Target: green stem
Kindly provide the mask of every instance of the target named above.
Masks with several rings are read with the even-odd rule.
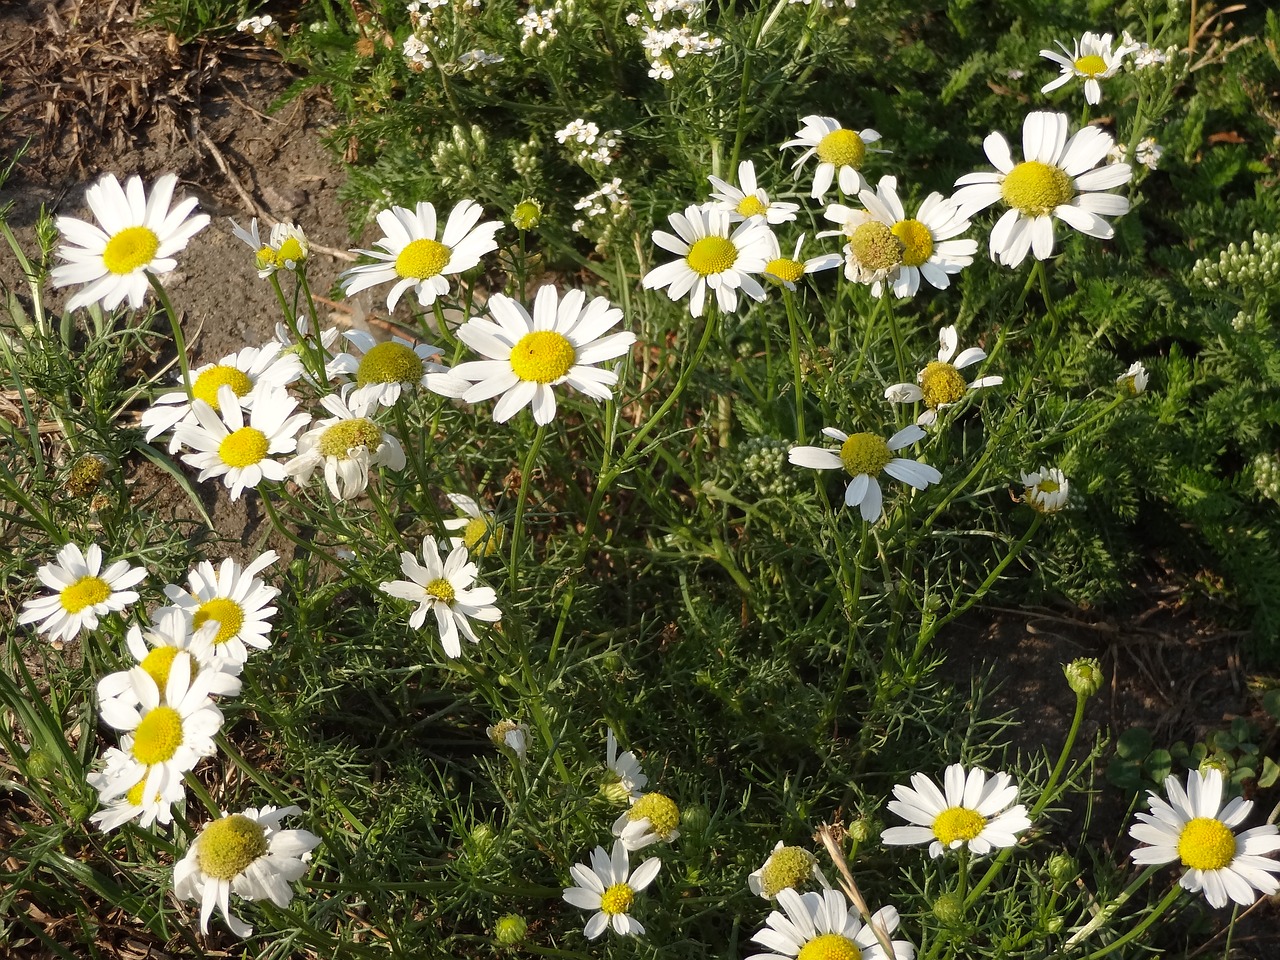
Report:
[[[795,405],[796,437],[802,439],[805,435],[804,410],[804,396],[802,388],[802,373],[798,329],[799,324],[792,292],[784,288],[783,297],[787,312],[794,388],[793,398]]]
[[[518,558],[524,526],[524,517],[531,474],[535,468],[537,457],[547,432],[547,424],[542,424],[537,427],[533,441],[527,453],[522,466],[521,480],[516,500],[509,559],[509,581],[515,583]]]
[[[1183,892],[1181,886],[1175,884],[1162,900],[1144,919],[1128,932],[1106,946],[1088,955],[1084,960],[1098,960],[1139,937],[1174,904]]]
[[[170,322],[181,373],[183,387],[189,396],[193,396],[192,391],[193,386],[191,379],[185,341],[179,319],[169,298],[161,282],[154,274],[147,271],[146,275],[151,286],[166,313]]]

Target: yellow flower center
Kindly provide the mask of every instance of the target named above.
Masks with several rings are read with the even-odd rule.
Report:
[[[427,583],[424,589],[428,596],[450,606],[456,601],[456,592],[454,587],[448,579],[438,578]]]
[[[804,264],[788,258],[777,258],[769,262],[765,268],[765,275],[772,279],[782,282],[796,283],[804,276]]]
[[[865,267],[874,271],[887,271],[903,262],[905,246],[902,240],[887,226],[882,222],[870,220],[857,227],[850,236],[850,248],[855,259]]]
[[[1106,73],[1107,65],[1103,57],[1096,54],[1091,54],[1079,58],[1074,61],[1074,68],[1078,74],[1088,77],[1097,77]]]
[[[247,374],[238,368],[227,365],[216,365],[205,370],[198,375],[192,388],[192,396],[207,403],[216,411],[220,411],[217,395],[220,388],[225,385],[230,386],[237,397],[244,397],[253,389],[254,383]]]
[[[350,459],[349,450],[362,447],[374,452],[381,443],[383,436],[381,429],[373,422],[365,418],[342,419],[325,429],[317,445],[323,456],[343,460]]]
[[[907,266],[917,267],[928,261],[934,250],[934,240],[931,230],[923,223],[915,219],[905,219],[894,224],[890,231],[903,243],[902,263]]]
[[[97,455],[90,454],[78,458],[73,465],[65,482],[66,490],[74,496],[86,496],[95,491],[100,484],[105,474],[107,463],[105,459]]]
[[[686,261],[692,270],[703,277],[721,273],[731,268],[738,258],[738,250],[731,240],[716,236],[707,236],[699,239],[693,243],[686,257]]]
[[[600,910],[607,915],[626,914],[632,906],[635,894],[633,890],[626,882],[611,885],[601,896]]]
[[[797,955],[797,960],[860,960],[863,952],[853,941],[839,934],[828,933],[817,936],[805,943]]]
[[[944,404],[953,404],[964,396],[968,385],[963,377],[953,365],[940,361],[934,361],[927,364],[919,379],[926,406],[931,409],[936,409]]]
[[[484,540],[481,556],[489,556],[496,552],[501,543],[502,535],[502,529],[492,525],[485,517],[476,517],[471,519],[463,530],[462,541],[469,551],[473,551]]]
[[[1186,824],[1179,839],[1177,849],[1183,865],[1193,869],[1206,870],[1222,869],[1230,865],[1235,857],[1237,849],[1235,834],[1218,819],[1201,817],[1193,819]]]
[[[158,689],[163,693],[166,687],[172,663],[180,651],[178,647],[165,646],[155,648],[149,652],[140,664],[141,668],[154,680]]]
[[[666,796],[658,793],[649,793],[644,795],[631,806],[628,812],[628,819],[633,822],[647,818],[653,832],[663,839],[669,837],[679,824],[679,810],[676,804]]]
[[[561,334],[553,331],[535,331],[524,335],[513,347],[510,356],[511,369],[521,380],[543,384],[557,382],[566,375],[576,360],[577,355],[573,344]]]
[[[76,614],[87,608],[106,601],[111,596],[111,587],[102,579],[95,576],[84,576],[74,583],[62,589],[60,593],[61,606],[69,613]]]
[[[746,218],[753,216],[764,215],[767,213],[767,204],[758,199],[755,195],[744,195],[743,199],[739,202],[736,208],[736,213]]]
[[[405,278],[422,279],[434,277],[442,272],[448,265],[452,252],[451,248],[434,240],[422,238],[412,241],[404,247],[396,259],[395,265],[396,273]]]
[[[1035,486],[1035,490],[1042,493],[1057,493],[1060,489],[1060,485],[1055,480],[1046,477],[1038,482]]]
[[[419,383],[424,375],[423,361],[411,347],[395,341],[386,341],[371,348],[359,362],[356,377],[358,386],[388,383]]]
[[[276,252],[269,245],[262,247],[255,252],[255,263],[258,270],[262,270],[270,268],[275,269],[278,265],[276,259]]]
[[[218,621],[219,629],[213,641],[215,645],[226,643],[238,635],[244,620],[244,609],[235,601],[225,597],[215,597],[200,604],[192,618],[193,630],[197,630],[210,620]]]
[[[128,790],[125,795],[126,802],[132,806],[137,807],[142,805],[146,779],[145,777]]]
[[[103,262],[108,271],[117,275],[127,275],[151,263],[161,242],[155,232],[144,226],[131,226],[121,230],[109,239],[102,253]]]
[[[839,129],[824,136],[817,146],[816,152],[820,161],[833,164],[838,167],[847,166],[856,169],[860,168],[865,157],[866,147],[864,142],[856,131],[844,129]]]
[[[951,807],[937,816],[931,826],[935,836],[945,847],[949,847],[956,841],[968,842],[976,838],[982,831],[986,824],[986,818],[974,810],[963,807]]]
[[[134,731],[132,754],[139,763],[148,766],[169,761],[183,742],[183,729],[181,717],[177,711],[171,707],[162,705],[153,708],[144,715]]]
[[[1017,165],[1005,177],[1001,186],[1002,196],[1006,204],[1032,217],[1047,215],[1057,207],[1070,201],[1075,196],[1075,189],[1071,177],[1059,167],[1037,161],[1027,161]]]
[[[296,264],[306,259],[306,252],[297,238],[289,236],[281,245],[275,256],[276,266],[286,266],[289,261]]]
[[[231,468],[244,467],[259,463],[265,457],[269,448],[269,442],[266,436],[261,430],[246,426],[231,433],[220,442],[219,455],[224,464]]]
[[[773,852],[761,872],[762,891],[766,897],[773,898],[782,890],[790,888],[797,889],[809,879],[814,862],[814,856],[802,848],[791,846],[785,846]]]
[[[853,476],[867,474],[873,477],[878,476],[882,469],[893,459],[893,455],[884,439],[872,433],[864,432],[849,436],[841,446],[839,456],[846,470]]]
[[[235,814],[210,823],[197,839],[197,859],[201,872],[207,877],[219,880],[231,880],[240,875],[256,860],[266,854],[269,847],[264,828],[252,819],[241,814]]]

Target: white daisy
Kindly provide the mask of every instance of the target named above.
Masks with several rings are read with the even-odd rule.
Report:
[[[232,558],[225,558],[216,570],[209,561],[202,561],[189,571],[188,590],[170,583],[163,591],[174,606],[190,617],[194,629],[198,631],[213,621],[219,627],[211,642],[216,655],[235,664],[243,664],[248,659],[248,647],[267,649],[270,645],[269,637],[276,608],[269,605],[280,592],[278,588],[268,585],[257,575],[279,558],[275,551],[269,549],[243,568]]]
[[[1130,854],[1137,864],[1160,864],[1178,861],[1186,869],[1179,884],[1192,893],[1203,892],[1210,905],[1218,909],[1231,901],[1247,907],[1256,901],[1255,890],[1269,896],[1280,890],[1280,880],[1271,874],[1280,873],[1280,863],[1266,855],[1280,850],[1280,831],[1271,823],[1235,833],[1253,808],[1253,802],[1238,797],[1223,805],[1223,783],[1220,770],[1211,767],[1206,773],[1190,770],[1185,790],[1174,775],[1164,781],[1168,802],[1151,792],[1147,797],[1151,812],[1135,814],[1140,823],[1132,825],[1128,834],[1145,845],[1137,848]]]
[[[802,119],[802,126],[793,139],[783,144],[782,149],[797,146],[807,148],[792,167],[797,170],[811,157],[816,154],[819,162],[814,174],[811,197],[821,201],[834,180],[838,179],[839,190],[844,194],[852,196],[862,189],[865,183],[860,171],[869,148],[867,144],[880,141],[880,134],[869,128],[858,131],[843,128],[836,119],[810,114]],[[871,152],[889,152],[874,148]]]
[[[1021,480],[1024,486],[1023,500],[1039,514],[1051,514],[1059,512],[1066,507],[1069,497],[1069,481],[1059,468],[1042,467],[1038,470],[1021,474]]]
[[[85,199],[99,225],[66,216],[57,217],[56,226],[67,242],[55,251],[65,262],[54,267],[50,275],[54,287],[82,284],[86,285],[67,302],[68,311],[99,302],[110,311],[126,299],[134,310],[142,305],[149,283],[146,274],[161,275],[177,267],[173,255],[185,248],[189,240],[209,223],[208,215],[192,215],[198,200],[188,197],[169,210],[177,178],[173,173],[160,176],[148,197],[139,176],[130,177],[123,188],[114,176],[107,174],[86,190]]]
[[[182,455],[184,462],[200,470],[198,480],[203,481],[211,477],[222,477],[233,501],[238,499],[245,488],[254,488],[264,479],[279,482],[287,477],[283,464],[271,458],[273,454],[293,453],[297,446],[296,433],[311,419],[308,413],[293,414],[298,402],[281,389],[274,388],[257,393],[246,425],[243,405],[230,386],[224,385],[218,389],[219,411],[202,400],[193,400],[192,411],[195,422],[180,422],[175,429],[175,439],[193,451]]]
[[[990,257],[1007,266],[1018,266],[1029,252],[1040,261],[1051,256],[1054,246],[1053,218],[1090,236],[1109,240],[1115,231],[1103,217],[1123,215],[1131,205],[1125,196],[1104,192],[1131,181],[1132,169],[1126,162],[1101,165],[1114,141],[1110,135],[1095,127],[1085,126],[1068,139],[1068,117],[1059,113],[1035,112],[1028,114],[1023,126],[1023,162],[1014,164],[1005,136],[992,132],[984,142],[984,150],[997,171],[966,174],[957,181],[958,190],[951,199],[965,218],[1000,201],[1008,208],[993,228],[990,241]]]
[[[797,241],[791,258],[783,257],[777,237],[771,231],[769,235],[771,257],[764,267],[763,274],[767,279],[775,281],[793,292],[796,288],[796,283],[805,275],[841,266],[842,258],[837,254],[827,254],[805,260],[800,260],[805,234],[801,234]]]
[[[85,629],[97,629],[99,617],[111,612],[120,612],[139,599],[139,594],[131,589],[148,575],[144,567],[132,567],[125,561],[115,561],[104,569],[102,549],[95,542],[82,552],[78,545],[69,542],[58,551],[55,562],[38,567],[37,577],[53,594],[25,601],[17,620],[19,624],[39,622],[36,630],[56,641],[72,641]]]
[[[878,940],[872,925],[863,923],[857,910],[840,891],[829,889],[801,894],[788,888],[777,892],[778,910],[771,912],[764,927],[751,938],[766,947],[768,952],[754,954],[746,960],[815,960],[819,958],[834,960],[888,960],[888,955]],[[889,937],[898,926],[900,918],[895,908],[886,905],[871,916],[872,924]],[[915,948],[907,941],[891,940],[895,960],[912,960]]]
[[[458,364],[450,373],[473,383],[462,395],[464,402],[473,403],[501,395],[492,412],[495,422],[503,423],[528,404],[538,426],[551,422],[558,406],[552,388],[564,384],[596,400],[609,400],[618,378],[617,370],[593,366],[625,355],[637,339],[631,331],[604,334],[622,320],[624,314],[603,297],[595,297],[584,307],[585,293],[572,289],[559,298],[553,285],[540,287],[534,301],[532,317],[520,303],[499,293],[489,297],[488,306],[492,320],[473,317],[456,331],[460,341],[489,359]]]
[[[1116,383],[1125,394],[1136,397],[1146,391],[1149,379],[1148,373],[1142,361],[1135,361],[1126,371],[1116,378]]]
[[[799,205],[794,203],[777,202],[771,201],[767,193],[757,185],[753,161],[740,161],[738,168],[738,178],[741,189],[715,176],[709,176],[708,180],[716,189],[710,195],[716,202],[715,206],[729,213],[730,220],[734,222],[762,215],[771,226],[795,220]]]
[[[450,290],[446,275],[461,273],[477,265],[483,255],[497,249],[496,233],[503,226],[500,221],[479,222],[483,215],[482,207],[470,199],[464,199],[453,208],[438,241],[436,210],[430,202],[419,202],[414,210],[395,206],[378,214],[377,221],[386,236],[374,243],[376,250],[358,249],[354,251],[374,258],[379,262],[360,265],[345,271],[339,277],[345,296],[350,296],[384,282],[395,281],[388,295],[388,310],[393,312],[403,293],[413,288],[421,306],[429,306]]]
[[[930,426],[937,421],[939,411],[960,401],[968,392],[1001,384],[1004,379],[1000,376],[985,376],[968,383],[958,371],[986,359],[986,353],[978,347],[967,348],[957,356],[958,339],[955,326],[947,326],[940,329],[937,360],[929,363],[918,373],[918,384],[900,383],[887,387],[884,396],[890,403],[914,403],[923,400],[926,408],[917,419],[918,426]]]
[[[650,792],[633,799],[630,807],[615,820],[611,831],[630,852],[658,842],[670,843],[679,837],[680,812],[676,803],[662,793]]]
[[[1058,64],[1061,69],[1061,75],[1042,87],[1040,92],[1047,93],[1068,83],[1074,78],[1082,78],[1084,82],[1085,98],[1090,105],[1098,105],[1101,100],[1101,89],[1100,80],[1110,78],[1121,68],[1125,57],[1132,49],[1124,44],[1112,49],[1113,35],[1109,33],[1100,35],[1086,31],[1074,44],[1074,49],[1070,50],[1060,41],[1055,41],[1063,53],[1045,49],[1040,50],[1040,55]]]
[[[611,927],[618,935],[641,936],[645,931],[644,926],[630,915],[636,894],[646,888],[657,877],[662,862],[656,857],[647,859],[634,870],[630,869],[628,851],[620,839],[613,845],[611,854],[599,845],[592,852],[590,866],[575,863],[569,870],[576,886],[564,888],[563,898],[567,903],[585,910],[595,911],[585,926],[584,935],[593,941]]]
[[[715,293],[720,310],[733,313],[738,307],[738,290],[757,301],[764,299],[764,289],[753,276],[763,271],[769,259],[769,228],[761,217],[748,218],[733,229],[729,214],[722,210],[691,205],[682,213],[669,214],[668,219],[677,235],[658,230],[653,233],[654,244],[682,258],[651,269],[643,278],[644,289],[667,289],[667,296],[674,302],[689,293],[691,316],[702,316],[708,286]]]
[[[303,484],[308,483],[317,467],[323,465],[325,480],[331,494],[337,499],[350,500],[367,489],[370,466],[384,466],[396,471],[402,470],[406,462],[404,451],[398,440],[365,415],[365,406],[354,403],[354,394],[350,406],[341,396],[330,394],[321,398],[321,403],[333,416],[317,421],[314,426],[298,438],[297,455],[284,465],[285,472]]]
[[[643,789],[648,784],[648,778],[642,771],[637,757],[631,750],[618,754],[618,744],[613,730],[608,727],[607,736],[606,768],[614,777],[603,789],[612,799],[633,802],[641,796]]]
[[[230,893],[251,901],[269,899],[278,907],[287,907],[294,896],[289,884],[299,879],[306,871],[311,852],[321,841],[320,837],[301,829],[281,829],[281,819],[302,813],[297,806],[278,808],[266,806],[224,816],[205,825],[183,858],[174,866],[174,893],[181,900],[201,899],[201,931],[208,934],[208,922],[216,906],[220,910],[233,934],[242,938],[252,935],[252,927],[232,915],[229,903]]]
[[[309,254],[309,243],[301,228],[290,222],[279,222],[272,227],[269,237],[264,243],[260,236],[257,217],[251,219],[250,230],[242,229],[234,220],[230,220],[234,236],[244,242],[254,250],[256,267],[260,278],[265,279],[280,269],[294,271],[305,262]]]
[[[161,777],[158,785],[149,796],[146,792],[146,778],[141,779],[124,793],[115,797],[90,816],[90,821],[104,833],[109,832],[130,821],[137,820],[139,828],[147,829],[158,823],[166,826],[173,821],[172,805],[185,802],[185,786],[182,777]],[[86,778],[90,788],[100,791],[118,775],[122,769],[132,763],[131,755],[117,748],[109,748],[104,755],[106,766],[102,772],[90,772]]]
[[[774,899],[783,889],[792,889],[797,891],[811,880],[818,880],[824,888],[829,886],[817,865],[817,858],[810,852],[801,847],[785,845],[780,839],[762,866],[748,875],[748,886],[752,893],[765,899]]]
[[[984,855],[994,848],[1010,847],[1017,843],[1017,834],[1031,827],[1024,804],[1016,804],[1018,789],[1009,774],[1001,772],[990,777],[981,769],[973,768],[967,774],[962,764],[947,766],[944,776],[944,789],[940,790],[931,779],[920,773],[911,775],[912,788],[897,784],[893,791],[896,798],[886,805],[889,810],[915,825],[883,830],[882,841],[887,845],[909,845],[929,843],[930,857],[941,857],[944,851],[964,846],[975,855]]]
[[[486,734],[492,743],[500,750],[509,752],[521,764],[526,763],[529,731],[527,725],[505,718],[494,725],[486,727]]]
[[[404,552],[400,554],[402,571],[409,579],[381,583],[379,589],[391,596],[415,602],[419,605],[408,622],[415,630],[424,624],[428,611],[434,612],[445,653],[453,659],[461,655],[460,634],[473,643],[480,642],[470,623],[472,619],[495,624],[501,619],[501,612],[493,604],[497,593],[489,586],[475,585],[478,572],[476,565],[470,562],[466,547],[454,547],[442,563],[435,538],[428,535],[422,543],[423,564],[419,563],[412,553]]]
[[[342,334],[358,353],[342,352],[327,363],[326,375],[346,377],[355,386],[349,389],[350,407],[377,405],[392,406],[399,400],[404,390],[429,386],[434,392],[451,397],[460,397],[470,384],[451,375],[447,367],[430,359],[439,356],[440,348],[424,343],[415,345],[399,337],[393,337],[390,341],[378,342],[366,332],[351,330]]]
[[[497,552],[502,542],[502,528],[498,526],[493,511],[482,509],[474,499],[465,495],[449,493],[447,497],[451,504],[464,513],[465,517],[443,520],[443,528],[449,531],[462,531],[461,536],[449,537],[451,547],[465,546],[467,550],[480,556],[490,556]]]
[[[130,627],[126,636],[126,645],[136,664],[151,677],[159,689],[165,689],[173,665],[178,658],[189,658],[188,671],[194,677],[207,670],[212,674],[208,686],[209,695],[231,697],[238,696],[241,690],[240,672],[242,664],[219,654],[214,642],[220,624],[206,621],[199,629],[193,630],[189,615],[178,607],[165,607],[157,611],[156,624],[145,631],[136,624]],[[135,692],[131,668],[106,675],[97,683],[99,701],[124,696],[132,696]]]
[[[275,340],[282,344],[285,352],[295,354],[304,346],[294,342],[292,330],[284,320],[277,320],[274,326]],[[331,359],[333,346],[340,336],[340,332],[337,327],[330,326],[320,332],[320,344],[326,360]],[[315,337],[312,331],[315,324],[304,314],[299,314],[296,319],[298,330],[303,338],[314,341]]]
[[[882,515],[882,493],[878,479],[881,471],[920,490],[941,480],[941,474],[933,467],[914,460],[893,457],[895,452],[924,438],[926,433],[919,426],[911,425],[899,431],[886,441],[877,434],[866,432],[848,435],[834,428],[823,428],[824,435],[841,443],[839,450],[810,446],[791,447],[788,457],[791,464],[822,470],[844,468],[853,476],[846,489],[844,499],[846,506],[859,506],[863,520],[874,522]]]

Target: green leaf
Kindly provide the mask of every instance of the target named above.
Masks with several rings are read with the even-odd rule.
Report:
[[[1116,748],[1117,756],[1129,760],[1140,761],[1151,752],[1154,741],[1150,731],[1141,727],[1133,727],[1123,733],[1117,741]]]

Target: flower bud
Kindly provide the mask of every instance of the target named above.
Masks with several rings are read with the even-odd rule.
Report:
[[[1079,658],[1064,666],[1064,674],[1071,689],[1079,697],[1087,698],[1096,694],[1102,686],[1104,678],[1098,659],[1090,658]]]
[[[533,198],[526,198],[517,204],[511,214],[512,223],[518,230],[527,231],[536,227],[540,223],[543,210],[541,203]]]
[[[1215,753],[1204,758],[1200,763],[1198,769],[1202,775],[1206,774],[1211,770],[1218,770],[1224,779],[1230,778],[1231,769],[1225,757],[1221,754]]]
[[[703,834],[708,829],[710,822],[710,812],[704,804],[692,804],[682,809],[680,815],[680,824],[683,832],[693,835]]]
[[[507,914],[497,920],[494,927],[494,938],[500,946],[509,947],[516,945],[525,938],[528,926],[526,920],[518,914]]]
[[[1050,876],[1057,884],[1064,884],[1075,878],[1079,874],[1078,866],[1073,858],[1065,854],[1058,853],[1050,857],[1046,868]]]
[[[46,752],[34,746],[27,754],[26,761],[28,776],[33,779],[44,780],[52,774],[54,767],[53,761]]]
[[[964,915],[964,898],[954,892],[949,892],[941,895],[933,902],[933,914],[940,923],[947,927],[956,927],[962,922]]]

